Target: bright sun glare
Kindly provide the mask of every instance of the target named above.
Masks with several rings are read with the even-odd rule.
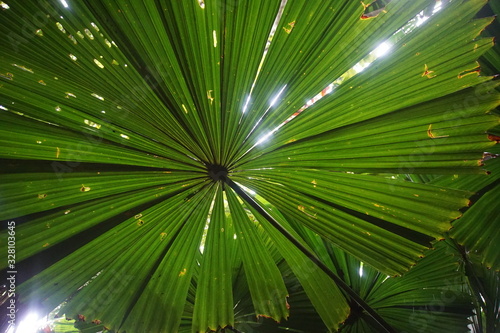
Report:
[[[45,322],[44,318],[35,312],[29,312],[26,316],[22,318],[16,326],[10,326],[6,333],[37,333],[40,328],[44,326]]]

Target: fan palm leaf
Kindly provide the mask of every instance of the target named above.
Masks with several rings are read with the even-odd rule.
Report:
[[[187,327],[195,333],[236,326],[239,295],[250,295],[252,309],[241,305],[246,313],[281,321],[289,316],[288,290],[283,274],[287,265],[329,331],[337,329],[358,301],[370,313],[370,309],[350,286],[332,282],[336,267],[324,264],[304,235],[313,233],[388,276],[406,272],[459,215],[472,192],[398,180],[383,173],[485,173],[480,166],[484,151],[495,145],[484,132],[498,124],[498,117],[488,112],[499,104],[499,93],[492,93],[491,77],[479,76],[476,60],[492,46],[492,39],[478,36],[492,18],[473,19],[485,0],[455,0],[420,26],[419,19],[434,9],[434,0],[391,1],[381,10],[353,1],[324,2],[263,0],[247,1],[43,1],[1,2],[0,78],[1,156],[5,165],[0,186],[1,220],[16,222],[17,266],[0,265],[6,272],[18,269],[20,305],[50,310],[64,302],[67,315],[101,321],[106,327],[126,332],[174,332]],[[393,41],[391,55],[375,60],[367,69],[352,72],[381,42]],[[386,311],[391,324],[371,313],[380,326],[405,327],[397,323],[401,313]],[[312,106],[304,105],[335,80],[334,90]],[[1,231],[4,240],[9,236],[9,229]],[[7,253],[7,242],[2,242],[2,253]]]

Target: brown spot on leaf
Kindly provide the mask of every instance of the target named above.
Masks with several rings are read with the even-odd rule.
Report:
[[[482,157],[481,161],[484,162],[488,160],[493,159],[500,157],[500,154],[497,154],[486,152],[484,153],[483,154],[483,159]]]
[[[489,140],[494,141],[497,143],[499,143],[500,141],[500,136],[493,135],[489,134],[488,137]]]

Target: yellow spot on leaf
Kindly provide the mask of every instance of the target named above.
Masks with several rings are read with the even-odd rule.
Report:
[[[38,194],[38,199],[43,199],[47,197],[47,194],[43,193],[45,194]]]
[[[0,77],[1,77],[8,80],[13,80],[14,74],[13,74],[9,72],[5,73],[0,73]]]
[[[295,25],[295,21],[291,21],[293,22],[288,23],[288,25],[284,27],[283,28],[287,34],[290,34],[293,29]]]
[[[480,70],[479,66],[476,67],[471,69],[465,70],[459,73],[457,77],[458,79],[462,79],[464,77],[468,75],[475,74],[479,75],[480,71]]]
[[[16,67],[24,71],[28,72],[32,74],[34,74],[34,71],[32,69],[28,68],[23,65],[19,65],[14,63],[14,64],[11,65],[15,67]]]
[[[91,121],[87,119],[86,120],[85,118],[84,123],[87,125],[94,128],[99,129],[100,129],[101,126],[102,125]]]
[[[207,97],[210,101],[211,106],[212,105],[214,98],[213,99],[212,94],[213,90],[208,90],[207,93]]]
[[[431,78],[435,77],[437,75],[430,75],[435,72],[434,71],[430,71],[427,65],[426,63],[424,66],[424,73],[422,75],[423,78],[425,76],[430,79]]]
[[[134,216],[136,220],[137,219],[138,219],[142,217],[144,215],[140,214],[138,214]]]
[[[46,247],[50,245],[49,243],[46,243],[42,246],[45,247]]]
[[[434,138],[434,136],[432,132],[432,124],[429,124],[429,126],[427,130],[427,134],[430,138]]]
[[[99,60],[95,59],[94,58],[94,62],[99,68],[103,69],[101,68],[104,68],[104,66]]]
[[[316,188],[317,186],[317,181],[315,180],[314,179],[311,183],[314,185],[312,186]]]
[[[306,207],[301,205],[299,205],[298,208],[300,211],[312,218],[316,219],[317,217],[316,218],[317,213],[312,214],[307,211],[306,212]],[[314,207],[311,206],[310,208],[309,206],[310,210],[314,210]]]
[[[82,188],[81,186],[80,191],[85,192],[91,191],[89,190],[92,188],[83,185],[82,183]]]
[[[91,33],[89,29],[84,29],[85,34],[92,40],[94,39],[94,37],[92,33]]]
[[[160,239],[161,241],[164,240],[164,239],[167,235],[167,233],[163,232],[161,233],[160,234]]]
[[[179,274],[179,277],[184,276],[186,274],[187,270],[185,267]]]
[[[95,93],[93,93],[90,95],[102,101],[106,100],[101,96]]]
[[[427,134],[430,138],[434,139],[435,138],[442,138],[447,137],[450,135],[445,135],[437,136],[432,133],[432,124],[429,124],[429,126],[427,130]]]
[[[59,158],[60,154],[60,148],[58,147],[56,147],[56,158]]]
[[[57,22],[56,21],[56,25],[59,30],[64,33],[66,32],[64,28],[61,23]]]

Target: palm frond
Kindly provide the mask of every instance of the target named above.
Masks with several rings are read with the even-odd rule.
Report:
[[[62,304],[68,317],[84,316],[118,332],[154,332],[243,330],[262,316],[280,322],[259,329],[294,328],[284,320],[292,313],[305,313],[324,322],[315,326],[328,330],[409,330],[405,315],[431,313],[439,330],[448,320],[454,329],[461,330],[470,311],[465,299],[457,296],[457,305],[428,311],[445,286],[436,281],[459,274],[451,254],[418,259],[449,229],[476,189],[452,185],[439,177],[430,185],[425,175],[483,174],[483,152],[498,149],[485,132],[498,126],[498,115],[488,112],[500,103],[492,77],[480,76],[476,60],[493,46],[492,38],[479,36],[493,18],[474,18],[486,0],[454,0],[438,11],[433,0],[375,2],[283,0],[95,1],[28,1],[0,3],[0,139],[2,143],[0,189],[2,240],[9,240],[8,223],[15,222],[17,263],[1,262],[3,273],[17,269],[20,312],[36,307],[47,312]],[[461,242],[475,242],[482,232],[465,228],[497,200],[492,190],[463,215],[452,234]],[[486,254],[484,262],[496,264],[498,252],[479,242],[475,246]],[[377,59],[373,54],[379,43],[391,41],[391,53]],[[370,272],[370,284],[354,276],[361,260]],[[421,183],[408,181],[406,174],[422,174]],[[436,275],[422,287],[416,281],[431,273]],[[403,277],[382,281],[383,276],[406,273]],[[8,253],[8,241],[2,241],[0,252]],[[359,305],[365,309],[358,318],[354,315]]]

